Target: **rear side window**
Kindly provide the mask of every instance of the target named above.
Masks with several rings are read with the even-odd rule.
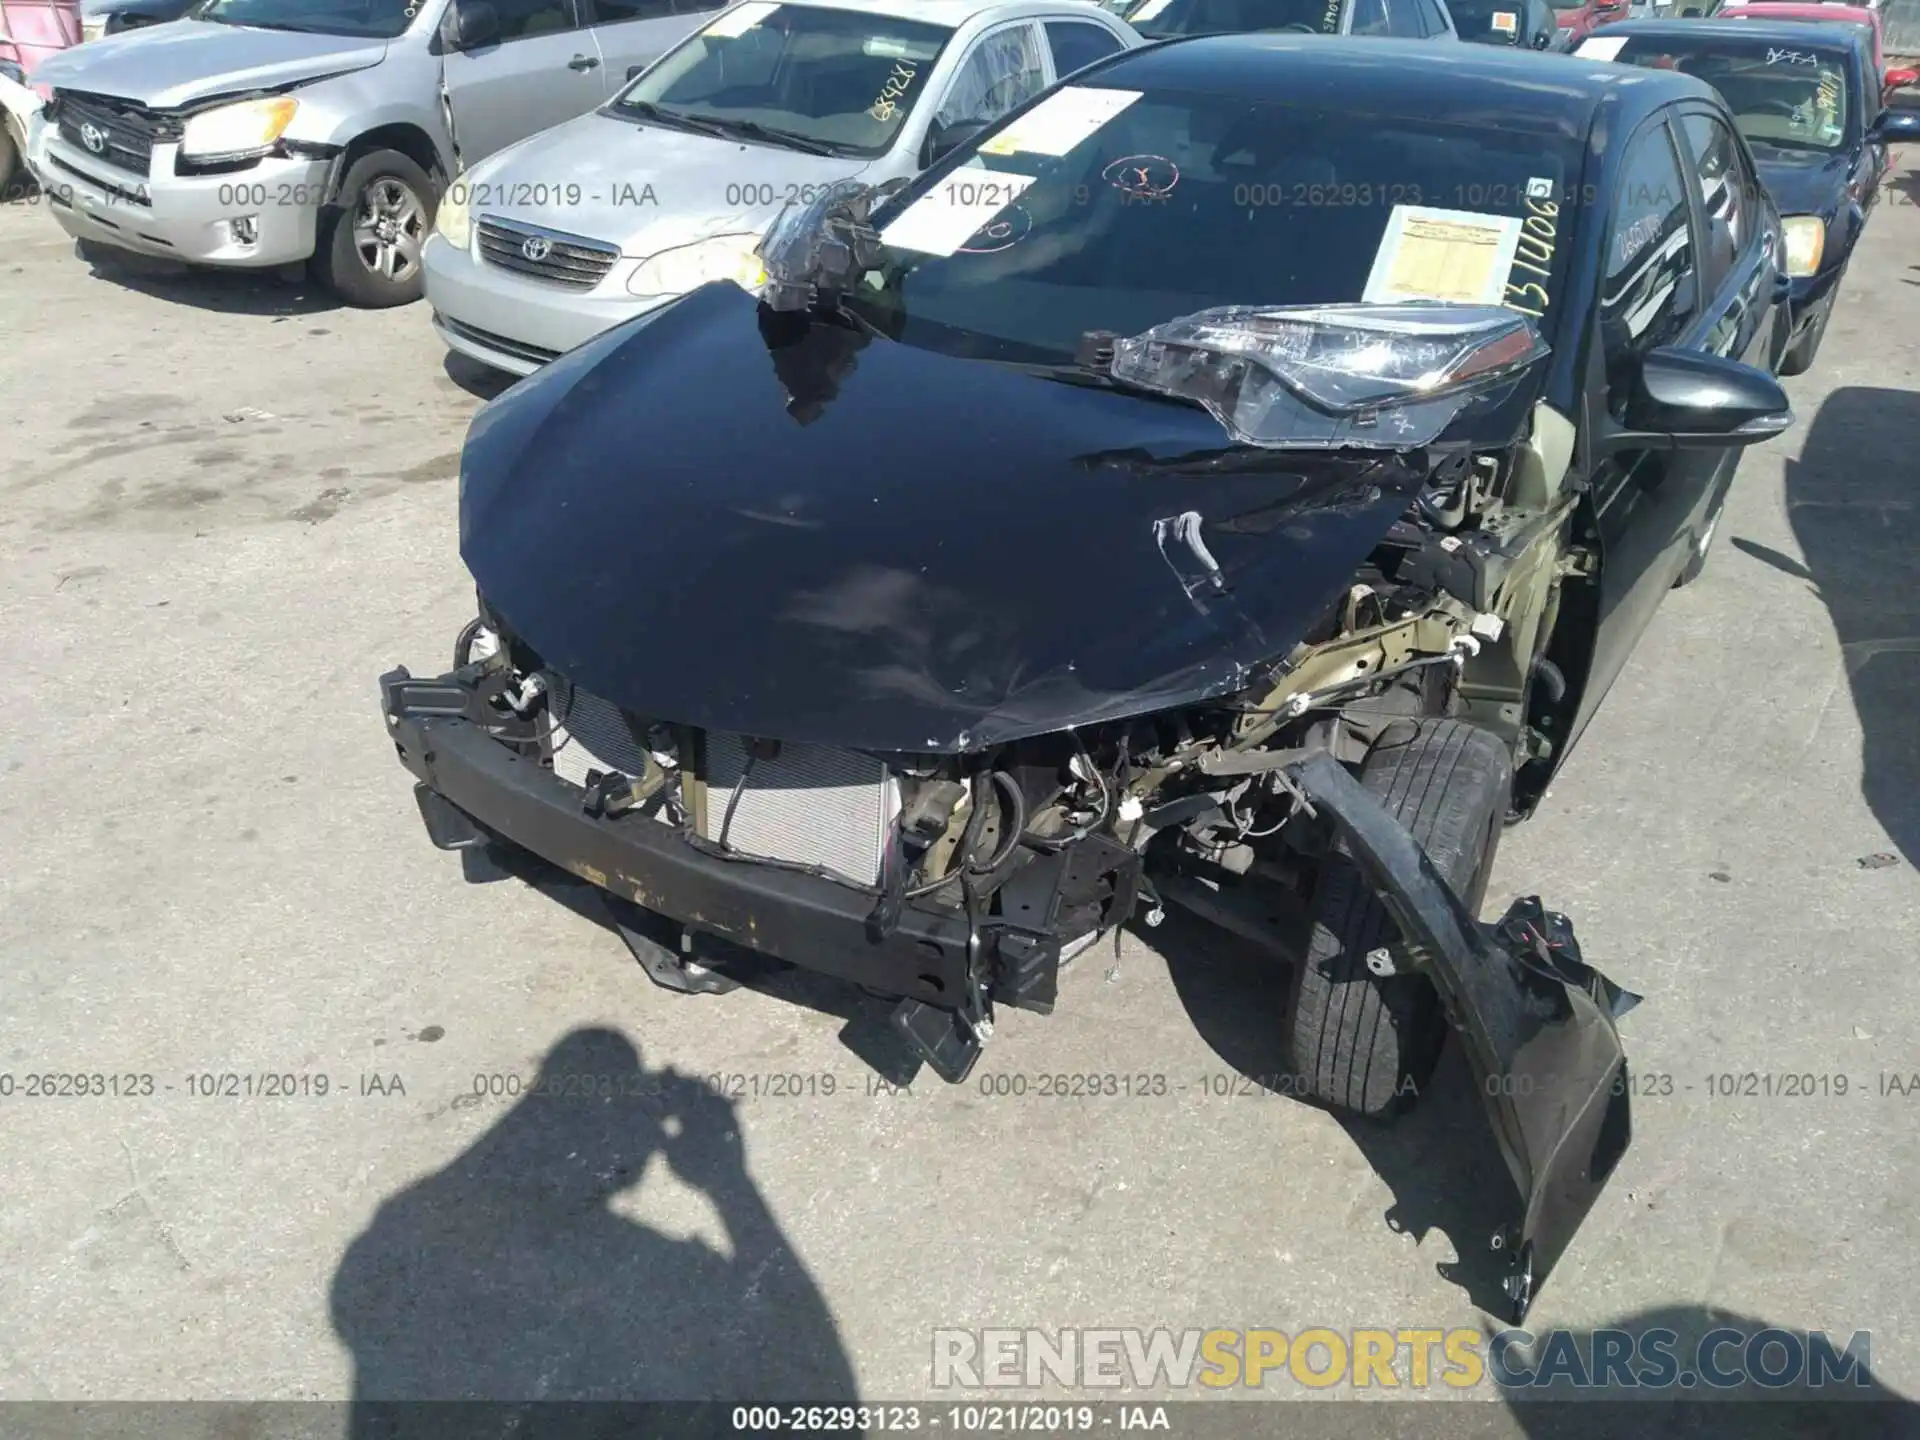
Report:
[[[1705,285],[1709,292],[1716,289],[1754,228],[1758,198],[1733,134],[1726,124],[1711,115],[1696,112],[1685,115],[1683,126],[1692,156],[1709,240]]]
[[[1354,35],[1387,36],[1390,32],[1384,0],[1353,0],[1353,17],[1350,33]]]
[[[1121,49],[1121,43],[1111,32],[1100,26],[1074,22],[1049,22],[1043,27],[1054,58],[1056,75],[1064,77]]]
[[[1418,0],[1385,0],[1390,34],[1407,38],[1425,38],[1429,31],[1423,10]]]
[[[571,0],[497,0],[496,7],[499,24],[499,39],[504,42],[575,29],[576,23]]]
[[[1691,232],[1689,196],[1666,124],[1658,124],[1639,133],[1626,157],[1607,236],[1600,316],[1610,402],[1616,416],[1622,412],[1637,362],[1651,349],[1677,341],[1698,311],[1698,277]]]

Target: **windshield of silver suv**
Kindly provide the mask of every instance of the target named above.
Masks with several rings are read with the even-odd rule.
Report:
[[[744,3],[726,12],[644,74],[610,104],[615,115],[819,153],[871,157],[885,153],[924,91],[940,55],[953,34],[952,28],[858,11],[789,4]]]
[[[419,0],[207,0],[189,13],[193,19],[248,28],[372,38],[395,38],[405,32],[419,12]]]

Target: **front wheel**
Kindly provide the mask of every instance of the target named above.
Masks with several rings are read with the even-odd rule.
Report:
[[[1383,1119],[1409,1107],[1430,1077],[1445,1042],[1448,1027],[1438,994],[1429,978],[1418,973],[1377,974],[1368,957],[1397,941],[1395,926],[1343,847],[1323,861],[1315,893],[1313,931],[1307,954],[1295,969],[1286,1026],[1292,1057],[1292,1082],[1304,1097],[1366,1116]],[[1392,727],[1366,758],[1359,780],[1410,832],[1470,911],[1477,915],[1510,803],[1513,767],[1507,746],[1489,732],[1457,719],[1431,719]]]
[[[432,227],[437,191],[430,177],[415,161],[398,151],[378,150],[363,156],[346,171],[335,204],[323,211],[317,232],[314,266],[318,278],[345,301],[360,308],[383,308],[411,303],[422,294],[421,253]]]
[[[0,111],[0,200],[15,199],[15,182],[24,175],[25,138],[18,121],[8,112]]]

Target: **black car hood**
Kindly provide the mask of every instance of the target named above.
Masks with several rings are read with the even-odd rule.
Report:
[[[1224,430],[1202,410],[935,353],[817,321],[776,345],[755,299],[723,283],[596,339],[515,386],[479,413],[467,440],[461,473],[460,550],[491,610],[553,669],[634,713],[705,728],[878,751],[948,753],[1169,707],[1244,688],[1251,668],[1289,652],[1405,510],[1422,470],[1391,455],[1284,455],[1226,448]]]
[[[1846,153],[1809,152],[1770,147],[1763,144],[1752,146],[1760,178],[1783,216],[1805,214],[1831,217],[1845,200],[1850,167]]]

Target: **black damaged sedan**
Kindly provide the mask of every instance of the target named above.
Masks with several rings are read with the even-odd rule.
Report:
[[[718,283],[564,356],[481,411],[462,457],[460,544],[482,599],[447,675],[382,677],[386,724],[435,844],[520,846],[595,884],[650,977],[681,991],[728,987],[739,946],[888,996],[899,1033],[947,1080],[966,1076],[1002,1007],[1051,1011],[1062,966],[1125,923],[1183,905],[1273,955],[1273,1025],[1300,1093],[1327,1106],[1384,1117],[1418,1094],[1450,1031],[1464,1046],[1522,1200],[1501,1236],[1521,1314],[1627,1146],[1630,1082],[1614,1021],[1634,999],[1583,963],[1568,920],[1526,898],[1491,925],[1476,920],[1502,827],[1534,810],[1666,592],[1700,572],[1741,449],[1792,423],[1767,361],[1778,342],[1780,219],[1759,196],[1730,247],[1699,184],[1695,119],[1733,123],[1701,81],[1466,47],[1240,36],[1169,43],[1097,64],[981,135],[902,191],[850,191],[786,213],[765,239],[760,293]]]

